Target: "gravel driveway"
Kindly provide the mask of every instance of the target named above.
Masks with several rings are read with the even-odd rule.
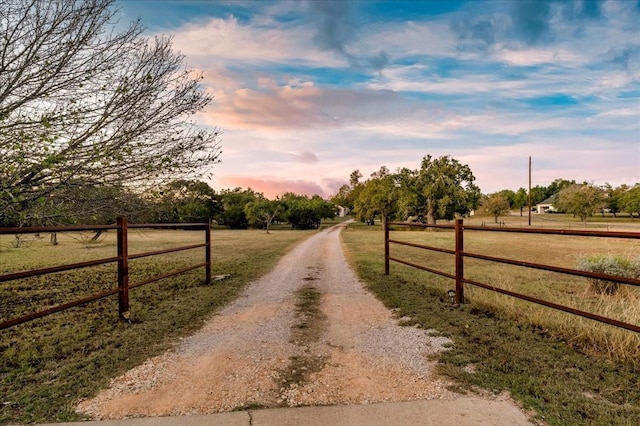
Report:
[[[447,391],[448,382],[432,373],[434,364],[427,356],[442,349],[448,342],[447,338],[430,336],[428,330],[398,326],[398,319],[364,288],[345,261],[339,236],[342,225],[338,225],[311,236],[285,256],[269,274],[251,284],[237,300],[213,316],[200,331],[182,341],[178,348],[151,359],[112,381],[111,386],[93,399],[79,403],[78,410],[99,419],[215,413],[244,408],[371,403],[375,402],[441,399],[460,399],[460,395]]]

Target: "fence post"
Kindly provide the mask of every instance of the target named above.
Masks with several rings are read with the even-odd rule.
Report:
[[[456,304],[460,304],[464,303],[464,285],[463,281],[464,277],[463,253],[463,219],[455,219],[455,273],[456,301],[455,299]]]
[[[384,226],[385,251],[385,275],[389,275],[390,271],[389,264],[389,229],[388,218],[385,216],[383,224]]]
[[[206,276],[205,277],[205,284],[211,284],[211,218],[207,222],[207,226],[205,230],[205,255],[206,259],[205,260],[206,264],[205,271]]]
[[[130,308],[129,303],[129,282],[128,259],[128,225],[126,217],[118,217],[117,222],[118,228],[117,232],[118,270],[118,312],[120,320],[128,320]]]

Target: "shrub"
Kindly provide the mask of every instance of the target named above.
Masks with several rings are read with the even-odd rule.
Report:
[[[631,278],[640,278],[640,256],[632,260],[616,256],[592,256],[579,258],[577,268],[579,270]],[[598,294],[614,295],[619,289],[620,283],[613,281],[592,278],[588,278],[592,290]]]

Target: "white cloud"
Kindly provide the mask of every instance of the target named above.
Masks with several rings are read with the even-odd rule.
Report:
[[[635,108],[620,108],[611,110],[607,110],[602,112],[597,115],[599,117],[612,117],[616,118],[621,117],[633,117],[638,118],[640,115],[640,104]]]
[[[523,94],[527,88],[528,82],[519,80],[502,80],[497,76],[477,74],[466,75],[462,78],[428,78],[419,74],[422,66],[413,66],[404,68],[398,67],[381,72],[383,78],[367,84],[368,88],[375,90],[391,90],[401,92],[417,92],[429,94],[467,94],[497,92],[513,92],[518,91]]]
[[[420,56],[424,55],[447,57],[455,55],[456,39],[449,29],[446,21],[429,20],[431,21],[411,21],[398,23],[370,25],[365,27],[366,37],[362,37],[361,44],[370,50],[383,50],[389,54],[392,59],[402,56]]]
[[[353,77],[359,83],[341,87],[343,74],[349,63],[344,57],[314,48],[313,29],[306,20],[279,22],[274,16],[284,13],[290,4],[276,2],[263,14],[243,23],[233,18],[217,18],[178,29],[174,37],[174,46],[187,56],[186,62],[203,70],[206,84],[214,89],[216,97],[209,110],[197,116],[199,123],[224,127],[222,164],[216,168],[215,183],[220,189],[225,182],[251,182],[273,189],[278,182],[297,188],[321,189],[327,195],[356,168],[366,176],[381,166],[417,168],[423,155],[451,155],[470,165],[484,192],[526,185],[527,156],[534,156],[534,184],[546,185],[558,177],[582,180],[640,181],[639,116],[637,99],[620,99],[620,91],[637,90],[637,68],[612,64],[616,51],[639,41],[628,39],[637,12],[615,2],[605,4],[606,20],[577,23],[554,20],[555,39],[533,47],[505,39],[482,50],[460,50],[459,41],[448,25],[453,14],[435,16],[423,21],[374,22],[360,27],[359,37],[349,45],[350,53],[365,55],[385,51],[392,64],[376,73],[350,69],[345,81]],[[575,104],[560,107],[536,108],[535,100],[559,94],[573,98]],[[295,2],[295,13],[302,14],[306,6]]]
[[[492,56],[497,60],[505,62],[513,65],[524,66],[532,66],[537,65],[552,64],[556,66],[563,66],[572,68],[583,65],[589,62],[587,58],[577,52],[563,49],[559,49],[552,47],[546,48],[530,48],[515,50],[511,50],[507,48],[503,49],[498,48]]]
[[[344,65],[344,61],[339,60],[332,55],[312,48],[312,41],[308,30],[303,27],[286,27],[265,25],[272,22],[262,22],[262,26],[249,24],[243,25],[236,19],[232,17],[227,19],[213,18],[204,23],[192,24],[183,27],[175,32],[173,42],[175,48],[187,56],[189,63],[196,62],[198,66],[205,68],[215,66],[219,64],[226,65],[242,63],[269,63],[273,64],[284,63],[294,60],[301,64],[324,64],[330,66]]]

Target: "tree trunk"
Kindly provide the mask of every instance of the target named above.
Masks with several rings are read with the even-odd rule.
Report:
[[[430,207],[429,208],[427,211],[427,224],[431,225],[435,225],[436,223],[435,217],[434,214],[433,209],[434,208]]]
[[[100,236],[103,232],[103,230],[97,230],[94,235],[90,240],[90,242],[96,242]]]

